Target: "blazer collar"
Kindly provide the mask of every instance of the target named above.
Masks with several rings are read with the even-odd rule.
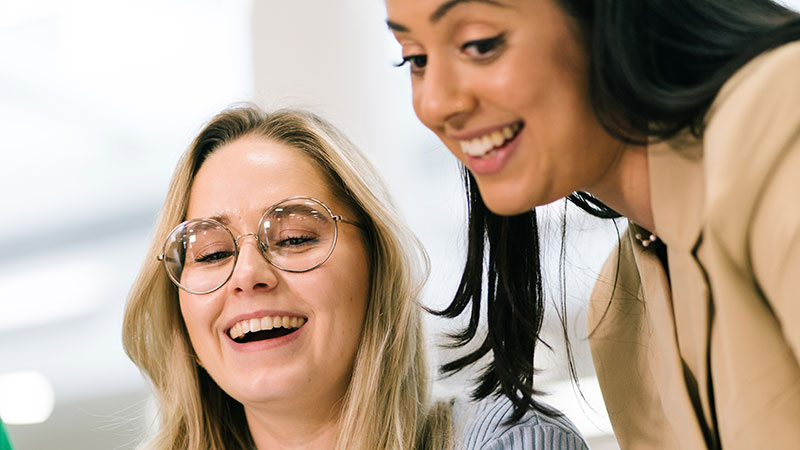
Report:
[[[648,145],[648,162],[650,178],[651,202],[656,234],[668,247],[691,252],[700,236],[704,203],[703,152],[701,141],[685,132],[673,138]]]

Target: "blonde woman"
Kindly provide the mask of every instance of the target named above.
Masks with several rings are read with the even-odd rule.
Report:
[[[144,447],[156,449],[264,449],[271,448],[380,449],[441,449],[451,446],[450,405],[430,405],[418,300],[425,258],[417,240],[403,225],[374,169],[346,138],[321,119],[305,112],[283,111],[268,114],[249,106],[220,113],[203,129],[179,163],[172,180],[149,253],[129,297],[124,320],[123,341],[127,353],[151,383],[158,405],[158,430]]]

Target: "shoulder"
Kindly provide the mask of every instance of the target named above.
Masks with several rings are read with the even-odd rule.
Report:
[[[713,117],[713,112],[731,103],[736,103],[744,97],[755,94],[760,97],[774,93],[781,94],[771,98],[776,100],[788,94],[798,93],[798,81],[800,77],[800,41],[794,41],[783,45],[763,53],[750,61],[737,71],[721,88],[711,107],[710,113]]]
[[[754,59],[737,72],[721,89],[706,118],[706,129],[703,136],[703,145],[707,182],[707,199],[735,198],[737,186],[746,186],[752,192],[758,192],[762,185],[770,179],[774,171],[785,157],[796,150],[800,131],[800,49],[800,42],[793,42],[767,52]]]
[[[754,145],[760,148],[766,147],[762,139],[765,132],[781,140],[785,139],[784,133],[794,133],[800,118],[800,110],[797,106],[800,102],[800,41],[786,44],[756,57],[737,72],[724,84],[710,108],[706,118],[706,128],[703,138],[708,151],[706,156],[714,157],[714,150],[723,147]]]
[[[800,211],[791,207],[797,203],[796,194],[800,188],[800,106],[800,42],[793,42],[764,53],[751,61],[730,78],[720,91],[706,118],[706,128],[703,135],[704,183],[704,216],[709,240],[717,249],[716,253],[724,256],[738,273],[761,272],[761,281],[767,279],[768,272],[777,269],[773,264],[791,256],[794,249],[786,243],[795,242],[800,233]],[[794,278],[782,276],[781,282]]]
[[[783,78],[796,82],[796,76],[800,71],[800,41],[793,41],[767,51],[754,58],[735,73],[723,86],[718,96],[724,98],[738,87],[749,84],[760,84],[766,81],[772,81],[776,78]]]
[[[488,398],[477,402],[458,400],[454,403],[453,412],[457,448],[468,450],[522,449],[547,450],[551,449],[580,450],[588,450],[587,445],[573,424],[565,417],[551,418],[530,410],[517,423],[505,424],[505,421],[511,417],[513,410],[513,405],[505,396]]]

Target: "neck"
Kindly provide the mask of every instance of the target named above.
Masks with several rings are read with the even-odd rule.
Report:
[[[650,199],[650,181],[648,165],[647,148],[643,146],[629,147],[620,152],[619,157],[603,177],[603,181],[586,190],[604,203],[630,220],[656,234]]]
[[[250,431],[257,449],[290,449],[329,450],[334,448],[339,429],[339,423],[341,412],[341,405],[327,410],[310,405],[302,408],[292,405],[290,409],[278,408],[271,406],[257,406],[251,407],[245,406],[245,413]]]

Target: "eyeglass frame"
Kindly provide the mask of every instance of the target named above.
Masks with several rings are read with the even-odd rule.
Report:
[[[273,262],[267,255],[268,245],[263,243],[256,233],[250,232],[234,236],[233,232],[223,223],[213,218],[198,218],[183,221],[172,229],[165,238],[161,254],[157,255],[156,259],[161,262],[166,273],[171,282],[178,288],[193,295],[205,295],[216,291],[226,284],[234,274],[240,252],[239,239],[249,236],[255,237],[259,251],[264,259],[272,266],[282,271],[292,273],[304,273],[316,269],[327,261],[332,254],[338,241],[338,222],[346,223],[363,229],[362,225],[357,222],[347,219],[341,215],[335,215],[329,207],[322,201],[313,197],[305,196],[292,196],[279,201],[270,206],[262,215],[257,226],[257,230],[261,230],[265,218],[273,211],[276,206],[289,201],[300,200],[309,200],[317,203],[322,206],[331,218],[334,224],[334,232],[331,246],[326,256],[318,263],[308,269],[296,270],[282,267]],[[179,228],[193,221],[207,221],[219,226],[228,233],[234,244],[234,261],[230,272],[224,281],[214,288],[204,292],[190,290],[177,281],[167,266],[166,253],[169,237]]]

